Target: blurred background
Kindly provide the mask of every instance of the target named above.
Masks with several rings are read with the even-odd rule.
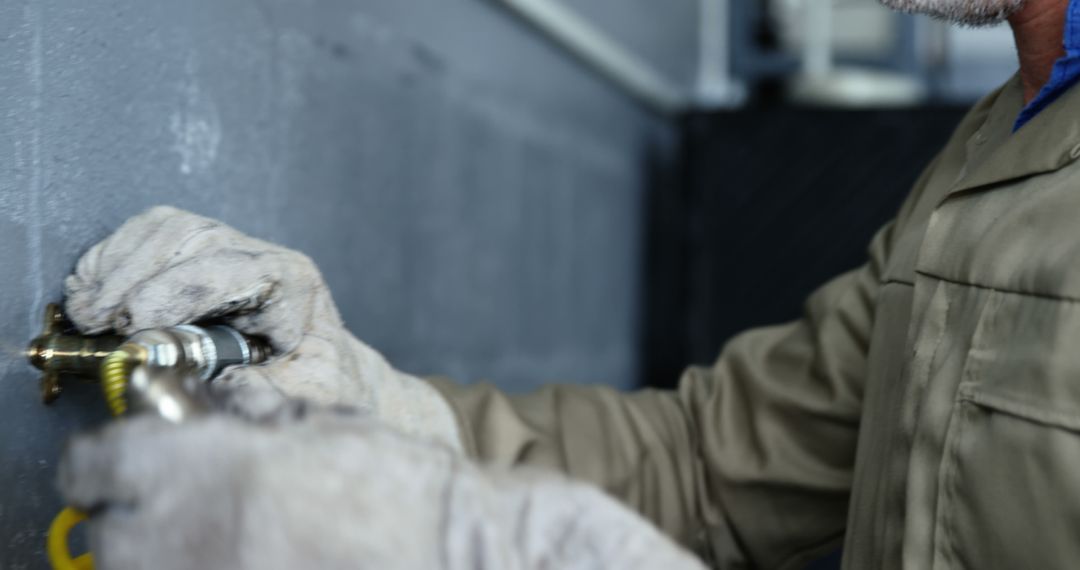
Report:
[[[486,378],[510,390],[528,390],[548,381],[604,383],[624,388],[673,385],[685,364],[711,361],[727,338],[742,328],[795,318],[804,295],[829,277],[859,264],[871,233],[891,216],[912,182],[972,102],[1008,77],[1016,67],[1007,29],[968,30],[892,13],[869,0],[246,0],[0,0],[0,306],[0,569],[44,568],[44,529],[60,505],[53,488],[56,459],[67,435],[106,418],[93,386],[74,386],[50,408],[39,404],[36,376],[18,352],[38,332],[45,303],[60,299],[62,282],[81,253],[139,210],[165,202],[221,219],[251,234],[305,251],[322,267],[350,328],[406,372],[444,374],[466,382]]]

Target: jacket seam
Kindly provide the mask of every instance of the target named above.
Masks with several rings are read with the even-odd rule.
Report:
[[[1060,302],[1076,303],[1080,303],[1080,298],[1077,298],[1064,295],[1058,295],[1008,288],[990,286],[963,280],[939,275],[922,270],[916,270],[916,274],[951,284],[966,286],[983,290],[1024,296]]]
[[[1022,400],[1017,396],[1007,398],[1002,396],[983,392],[976,386],[966,386],[960,391],[959,400],[1024,420],[1074,432],[1080,431],[1080,415],[1061,410],[1050,410],[1043,408],[1038,404]]]
[[[936,508],[935,518],[937,529],[940,533],[941,544],[934,544],[935,554],[932,561],[932,566],[937,567],[938,555],[945,559],[944,563],[958,566],[961,556],[955,531],[957,523],[955,509],[951,508],[959,500],[960,480],[958,473],[960,462],[960,448],[963,442],[962,438],[967,435],[970,419],[965,415],[967,411],[963,405],[955,409],[955,416],[951,420],[956,422],[955,431],[950,428],[947,434],[947,448],[942,469],[941,493]]]

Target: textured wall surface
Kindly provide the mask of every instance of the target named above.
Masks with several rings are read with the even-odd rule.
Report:
[[[500,10],[477,0],[264,0],[258,1],[0,0],[0,347],[0,569],[43,567],[43,530],[60,505],[53,490],[56,459],[67,434],[103,419],[103,408],[93,386],[75,386],[49,409],[38,404],[36,376],[19,354],[80,253],[131,215],[157,203],[170,203],[224,220],[250,233],[304,250],[321,265],[351,329],[407,371],[494,380],[512,389],[525,389],[549,379],[630,385],[636,382],[644,183],[641,156],[671,137],[667,127]],[[666,5],[636,2],[633,10],[652,9],[651,20],[614,3],[576,1],[627,40],[643,21],[664,22]],[[642,38],[639,48],[653,60],[685,74],[686,29]],[[671,24],[685,25],[683,11]]]

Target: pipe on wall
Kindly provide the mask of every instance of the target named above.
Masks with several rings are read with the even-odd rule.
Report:
[[[730,0],[699,0],[698,72],[695,85],[681,85],[666,77],[647,62],[614,40],[607,34],[556,0],[490,0],[503,6],[533,26],[594,70],[607,78],[623,91],[657,113],[667,115],[693,110],[736,107],[746,100],[745,87],[733,78],[731,71],[730,26]]]
[[[615,41],[604,32],[571,10],[554,0],[490,0],[503,6],[529,23],[590,67],[607,78],[628,94],[659,114],[669,115],[685,110],[691,106],[692,98],[686,89],[665,77],[650,65]]]
[[[745,101],[747,95],[745,86],[733,77],[731,59],[731,0],[700,0],[699,29],[699,54],[697,84],[695,88],[695,103],[698,108],[707,109],[728,108],[740,105]]]
[[[803,60],[803,70],[806,75],[816,77],[825,77],[832,69],[832,0],[804,0],[805,18]]]

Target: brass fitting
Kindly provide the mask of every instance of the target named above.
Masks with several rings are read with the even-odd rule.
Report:
[[[46,306],[43,317],[42,331],[39,336],[32,340],[25,353],[31,364],[42,371],[41,382],[41,396],[43,403],[48,404],[55,400],[62,391],[60,380],[62,376],[76,376],[91,380],[99,380],[101,364],[107,355],[118,348],[123,341],[122,337],[110,335],[84,336],[76,334],[72,325],[68,322],[57,304],[51,303]]]
[[[112,335],[84,336],[77,334],[56,303],[49,303],[45,311],[42,333],[31,342],[25,353],[32,365],[42,370],[41,393],[43,403],[52,403],[61,393],[61,378],[70,375],[94,381],[103,381],[103,366],[110,355],[119,350],[127,353],[127,357],[112,364],[105,391],[112,407],[121,397],[125,408],[129,397],[136,408],[157,410],[160,414],[173,420],[187,415],[201,407],[199,395],[204,384],[228,366],[259,364],[269,359],[272,351],[265,341],[242,334],[227,326],[202,326],[184,325],[143,330],[126,338]]]
[[[264,340],[245,335],[227,326],[205,326],[183,325],[142,330],[126,338],[111,335],[89,336],[77,335],[56,304],[51,303],[46,307],[42,333],[32,341],[25,353],[31,363],[42,371],[41,386],[42,401],[48,405],[61,393],[60,377],[71,375],[102,382],[107,402],[115,414],[124,413],[130,403],[134,409],[154,411],[167,419],[178,421],[206,409],[204,385],[228,366],[259,364],[269,359],[273,351]]]

